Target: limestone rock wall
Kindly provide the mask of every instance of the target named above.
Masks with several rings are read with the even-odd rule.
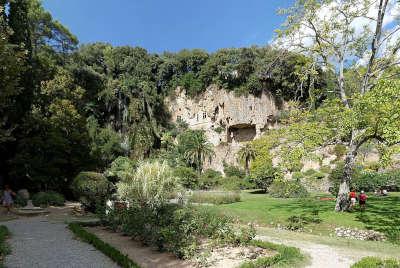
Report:
[[[209,141],[215,146],[215,156],[211,162],[206,165],[206,168],[211,168],[222,171],[224,161],[230,164],[236,164],[236,154],[243,142],[252,140],[260,136],[264,130],[277,127],[276,118],[280,111],[275,98],[266,91],[258,97],[253,95],[243,96],[236,96],[233,92],[220,89],[216,86],[212,85],[207,88],[205,92],[193,99],[187,96],[185,90],[179,87],[176,89],[174,97],[167,98],[166,103],[174,122],[181,120],[187,123],[191,129],[201,129],[205,131]]]

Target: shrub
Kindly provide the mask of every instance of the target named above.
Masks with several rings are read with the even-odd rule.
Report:
[[[324,173],[317,170],[311,169],[308,170],[303,173],[304,175],[305,176],[311,179],[321,179],[325,177],[325,174]]]
[[[5,256],[11,253],[11,249],[10,248],[6,241],[6,240],[10,234],[10,233],[7,227],[3,225],[1,225],[0,228],[0,267],[4,267],[2,265],[2,261],[4,260]]]
[[[189,200],[190,202],[197,203],[206,203],[219,205],[220,204],[228,204],[238,202],[240,201],[240,193],[238,192],[228,192],[222,191],[224,192],[212,191],[209,192],[205,191],[197,191],[192,194],[192,195]]]
[[[192,168],[186,167],[178,167],[174,170],[173,175],[180,179],[179,180],[180,184],[184,187],[188,189],[198,189],[199,185],[199,178],[198,173],[193,170]]]
[[[19,207],[23,207],[27,205],[27,201],[29,201],[20,195],[18,193],[17,196],[16,196],[14,201],[15,205]]]
[[[295,215],[291,216],[287,219],[288,223],[286,226],[287,229],[290,230],[294,231],[301,230],[305,227],[305,225],[312,223],[316,223],[317,224],[322,222],[322,220],[319,216],[319,211],[315,211],[309,215],[307,214]]]
[[[347,147],[344,145],[340,144],[336,144],[333,149],[333,153],[336,155],[337,159],[341,159],[346,153],[347,151]]]
[[[170,197],[179,187],[178,178],[174,177],[173,170],[165,163],[156,162],[145,162],[139,165],[134,174],[131,174],[117,183],[117,193],[121,199],[130,201],[142,207],[147,206],[155,208],[166,203]]]
[[[317,171],[316,172],[308,178],[313,179],[318,179],[316,180],[323,179],[325,176],[325,174],[321,172]]]
[[[223,132],[224,130],[225,132],[225,128],[224,128],[220,126],[216,127],[218,128],[214,128],[214,131],[219,134]]]
[[[95,235],[87,231],[81,226],[77,223],[70,223],[68,227],[75,235],[85,242],[92,245],[114,261],[122,267],[125,268],[139,268],[139,266],[118,250],[109,244],[101,240]]]
[[[228,177],[222,178],[220,188],[224,190],[231,191],[241,190],[248,189],[255,189],[256,187],[255,183],[248,178],[241,178],[234,176],[230,177]]]
[[[81,202],[85,209],[93,212],[96,210],[96,206],[103,206],[107,198],[109,198],[114,190],[114,186],[106,177],[99,173],[93,172],[81,172],[75,178],[72,183],[71,187],[74,194],[77,199]]]
[[[32,202],[34,206],[39,206],[43,207],[52,206],[63,206],[65,202],[65,197],[60,194],[56,192],[50,191],[48,192],[41,192],[37,193],[32,196]]]
[[[108,169],[106,170],[105,175],[109,178],[114,180],[115,181],[119,180],[133,173],[136,166],[136,162],[128,157],[124,157],[120,156],[113,161]]]
[[[398,171],[379,172],[369,171],[363,171],[358,174],[355,178],[353,182],[354,186],[357,191],[363,190],[368,191],[374,191],[374,190],[382,187],[389,188],[392,190],[396,190],[400,188],[400,172]]]
[[[313,169],[309,169],[304,172],[303,173],[304,175],[308,177],[314,175],[317,171]]]
[[[250,241],[250,245],[257,247],[268,249],[275,251],[277,251],[277,254],[267,257],[260,257],[253,261],[246,262],[240,265],[239,268],[254,268],[275,267],[299,267],[303,265],[298,265],[303,262],[305,258],[301,253],[299,249],[294,247],[288,247],[283,245],[279,245],[264,241],[256,240]]]
[[[277,168],[270,166],[267,165],[263,168],[259,168],[251,173],[251,178],[252,180],[255,184],[257,188],[267,191],[269,186],[271,185],[274,180],[281,179],[283,176],[281,170]]]
[[[281,179],[278,179],[273,182],[269,188],[269,192],[273,197],[282,198],[298,198],[305,197],[309,194],[308,193],[304,186],[299,183],[300,182],[294,181],[289,181]]]
[[[223,163],[224,169],[224,173],[226,177],[232,177],[245,178],[246,176],[246,172],[242,169],[238,167],[231,165],[229,165],[225,163]]]
[[[370,162],[372,163],[368,163],[365,165],[365,169],[371,171],[378,171],[381,166],[382,165],[378,162]]]
[[[249,242],[254,236],[254,231],[248,228],[234,228],[232,219],[208,208],[196,207],[181,207],[171,204],[166,204],[157,208],[133,206],[121,213],[113,214],[109,214],[107,222],[108,226],[120,225],[124,233],[131,236],[149,246],[155,246],[161,250],[166,250],[173,253],[178,257],[183,259],[192,257],[199,249],[200,244],[206,239],[222,244],[237,244]]]
[[[292,175],[292,179],[295,180],[299,180],[305,177],[303,173],[301,172],[300,172],[296,171],[298,172],[293,172]]]
[[[320,168],[320,172],[327,174],[330,174],[331,172],[331,167],[328,165],[324,165]]]
[[[400,266],[400,262],[399,260],[391,259],[384,259],[386,260],[376,257],[364,257],[359,261],[351,266],[351,268],[372,268],[376,267],[385,268],[399,268]]]
[[[221,185],[222,177],[222,176],[221,172],[215,170],[209,169],[207,169],[201,174],[199,183],[200,185],[200,189],[205,190],[207,190],[215,188],[220,185]]]

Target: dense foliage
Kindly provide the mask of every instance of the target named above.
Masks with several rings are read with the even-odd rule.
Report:
[[[32,198],[32,204],[35,206],[41,207],[56,206],[63,206],[65,202],[65,197],[60,194],[56,192],[50,191],[48,192],[39,192],[33,195]]]
[[[271,196],[279,198],[301,198],[305,197],[309,194],[308,193],[304,186],[298,182],[296,181],[288,181],[280,179],[275,179],[269,187],[268,190]]]
[[[168,204],[155,208],[133,206],[124,211],[114,211],[107,215],[105,219],[106,224],[115,228],[120,228],[126,234],[148,245],[156,247],[161,250],[166,250],[173,253],[180,258],[192,258],[198,251],[203,239],[209,239],[215,243],[236,245],[248,243],[255,235],[254,230],[247,228],[234,228],[232,219],[207,209],[190,207],[180,207]]]
[[[0,156],[0,175],[10,181],[16,189],[23,185],[31,191],[58,191],[71,198],[70,185],[73,178],[82,170],[92,170],[103,172],[113,160],[122,155],[136,160],[159,155],[163,148],[171,149],[165,134],[172,133],[177,129],[169,124],[169,116],[164,105],[164,98],[172,94],[178,86],[185,88],[191,97],[202,93],[209,85],[214,84],[240,94],[258,94],[264,90],[270,90],[280,99],[294,99],[305,102],[309,99],[311,86],[300,73],[309,63],[309,59],[296,53],[265,47],[222,49],[212,54],[198,49],[181,51],[177,53],[150,54],[145,49],[137,47],[114,47],[108,44],[97,43],[78,46],[78,40],[68,29],[55,20],[42,6],[39,0],[0,1],[0,63],[2,67],[0,71]],[[177,158],[169,154],[171,160],[176,159],[201,171],[203,163],[213,153],[201,134],[192,133],[189,140],[182,136],[180,140],[189,144],[182,145],[175,151],[184,154]],[[328,82],[320,69],[312,88],[322,88]],[[318,94],[321,99],[324,94]]]
[[[385,189],[391,191],[397,191],[400,187],[400,172],[397,170],[382,171],[380,172],[368,170],[364,170],[360,167],[358,167],[353,174],[354,178],[352,182],[351,187],[358,191],[358,192],[362,190],[370,192],[374,192],[376,190]],[[333,170],[329,176],[329,178],[333,186],[331,189],[331,193],[335,195],[337,194],[340,182],[343,175],[343,170],[344,168],[343,163],[338,163],[337,167]]]
[[[80,172],[74,179],[71,185],[71,189],[74,195],[82,204],[86,210],[94,211],[98,207],[104,206],[106,199],[110,197],[114,190],[115,190],[113,184],[102,174],[94,172]]]

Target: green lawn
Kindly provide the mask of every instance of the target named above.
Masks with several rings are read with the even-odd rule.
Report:
[[[342,226],[346,227],[368,229],[373,229],[384,232],[394,240],[399,239],[400,229],[400,193],[392,193],[387,197],[374,197],[371,193],[367,203],[367,210],[363,212],[356,210],[350,213],[338,213],[334,211],[335,200],[320,200],[321,197],[333,197],[325,194],[317,195],[312,195],[311,197],[302,199],[287,199],[273,198],[265,194],[259,194],[248,192],[242,192],[241,202],[230,204],[217,206],[216,208],[225,214],[236,217],[242,222],[255,222],[262,226],[275,227],[279,224],[284,225],[288,224],[288,217],[305,214],[310,215],[317,210],[322,223],[314,223],[306,225],[305,232],[311,232],[315,234],[327,235],[333,233],[334,228]]]

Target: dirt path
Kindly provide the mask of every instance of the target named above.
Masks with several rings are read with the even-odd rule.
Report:
[[[303,241],[296,241],[273,238],[268,236],[257,236],[256,238],[258,239],[275,243],[284,244],[288,246],[293,246],[298,248],[304,253],[310,256],[312,262],[306,267],[317,268],[323,267],[342,268],[347,268],[351,266],[356,260],[354,256],[350,256],[346,254],[340,250],[327,245],[319,244]]]
[[[350,245],[355,241],[349,241],[349,244],[345,246],[328,245],[325,243],[319,243],[315,241],[307,241],[308,237],[304,235],[305,239],[301,239],[301,235],[296,234],[291,240],[287,233],[281,234],[278,232],[257,236],[256,239],[282,244],[299,248],[304,253],[310,256],[310,263],[305,267],[318,268],[322,267],[329,268],[347,268],[362,258],[368,256],[392,257],[394,254],[387,254],[371,250],[361,250],[358,248],[354,248]],[[374,243],[372,242],[364,242],[367,243]],[[361,241],[357,241],[359,244]]]
[[[194,266],[189,262],[177,259],[173,254],[167,253],[161,253],[153,249],[146,247],[139,243],[134,241],[128,236],[123,236],[123,235],[111,232],[104,228],[100,227],[87,227],[88,231],[94,234],[102,240],[105,241],[121,251],[137,263],[142,267],[147,268],[189,268]]]

